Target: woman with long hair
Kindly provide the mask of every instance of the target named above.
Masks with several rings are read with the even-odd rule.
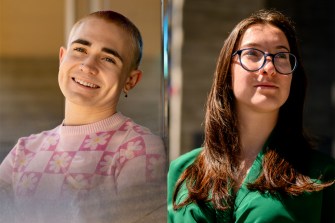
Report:
[[[196,149],[179,157],[171,163],[168,176],[168,222],[241,222],[245,223],[276,222],[280,223],[293,222],[335,222],[335,159],[323,154],[313,148],[314,143],[303,129],[303,110],[307,82],[299,51],[297,38],[293,22],[280,12],[273,10],[260,10],[238,23],[225,41],[219,56],[212,86],[207,100],[205,122],[205,138],[203,148]]]

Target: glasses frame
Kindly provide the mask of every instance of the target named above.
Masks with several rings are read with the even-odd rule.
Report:
[[[239,61],[241,65],[244,69],[248,71],[253,72],[257,71],[261,69],[265,66],[266,62],[266,59],[269,55],[271,58],[271,60],[274,66],[275,70],[279,73],[283,75],[287,75],[292,74],[297,67],[298,61],[297,63],[297,59],[295,55],[289,52],[279,52],[274,54],[268,53],[266,53],[261,50],[254,48],[244,48],[246,49],[242,49],[235,51],[232,55],[233,58],[236,55],[238,55]],[[264,58],[263,60],[263,64],[257,69],[253,70],[246,68],[242,62],[241,57],[241,53],[246,50],[254,50],[258,51],[262,53]],[[281,53],[289,54],[289,55],[294,57],[295,61],[295,63],[292,69],[289,73],[283,73],[277,70],[276,65],[274,62],[274,58],[279,54],[283,54]]]

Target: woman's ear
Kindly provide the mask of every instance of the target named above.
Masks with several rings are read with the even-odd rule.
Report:
[[[142,76],[142,71],[140,70],[133,70],[127,78],[126,81],[124,88],[125,92],[127,92],[136,86],[139,81],[141,80]]]

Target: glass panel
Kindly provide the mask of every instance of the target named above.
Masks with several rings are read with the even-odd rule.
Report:
[[[143,58],[140,68],[143,72],[143,78],[136,87],[128,92],[128,98],[121,94],[118,109],[122,114],[133,119],[136,123],[149,128],[153,133],[163,138],[164,144],[167,145],[168,125],[168,95],[166,89],[168,82],[168,69],[163,69],[163,49],[167,47],[163,41],[163,20],[168,21],[165,10],[169,1],[146,0],[142,1],[126,0],[112,0],[82,1],[70,0],[58,1],[30,0],[26,1],[14,0],[1,0],[0,11],[0,142],[0,160],[3,160],[16,143],[19,138],[54,128],[62,123],[64,116],[64,98],[59,88],[57,79],[59,63],[58,55],[60,46],[64,45],[73,21],[92,11],[99,9],[112,9],[128,17],[140,29],[144,44]],[[80,217],[81,212],[94,217],[88,222],[98,222],[93,219],[101,215],[108,218],[113,212],[113,222],[137,222],[139,218],[144,222],[164,222],[166,218],[166,206],[165,175],[163,182],[158,182],[152,187],[143,188],[139,187],[128,189],[128,195],[112,201],[108,200],[113,194],[106,194],[105,199],[100,201],[97,197],[90,195],[91,199],[87,199],[85,203],[80,203],[80,211],[76,217]],[[150,154],[146,154],[147,171],[145,175],[148,180],[157,169],[150,169],[153,162],[157,160]],[[130,158],[135,154],[124,150],[121,159],[115,158],[115,162],[122,163],[122,157]],[[42,203],[36,203],[44,214],[51,210],[47,210]],[[64,212],[64,215],[57,220],[63,222],[69,212]],[[93,206],[100,207],[99,213],[92,211]],[[140,175],[140,166],[133,166],[137,170]],[[121,216],[127,216],[129,221],[121,219]],[[164,58],[168,58],[169,53],[167,50]],[[90,174],[83,174],[80,179]],[[95,158],[87,155],[87,159]],[[121,178],[120,174],[114,176]],[[64,208],[70,203],[64,204]],[[122,176],[125,178],[133,176]],[[55,212],[59,210],[55,207]]]
[[[65,3],[61,1],[46,2],[42,0],[35,0],[33,5],[31,1],[3,0],[0,8],[2,16],[0,34],[0,101],[1,105],[0,112],[0,159],[2,159],[14,145],[19,137],[25,136],[55,127],[63,120],[64,100],[57,83],[59,47],[64,44],[66,33],[64,25],[65,11]],[[160,136],[166,137],[165,121],[167,113],[164,100],[165,94],[164,86],[166,83],[163,75],[161,11],[163,3],[155,0],[146,0],[146,5],[139,1],[124,0],[102,1],[100,7],[111,8],[128,16],[140,29],[143,37],[144,45],[143,57],[140,68],[143,72],[143,77],[139,84],[125,98],[121,94],[119,110],[124,114],[132,118],[138,123],[147,127]],[[84,9],[89,10],[89,2],[83,1],[78,1],[75,8],[82,8],[78,13],[82,17]]]

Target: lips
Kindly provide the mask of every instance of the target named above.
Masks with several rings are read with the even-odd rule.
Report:
[[[92,83],[86,82],[86,81],[74,78],[72,78],[75,82],[83,86],[95,89],[100,88],[99,86]]]
[[[277,88],[279,87],[271,83],[258,83],[260,84],[256,84],[255,87],[270,88]]]

